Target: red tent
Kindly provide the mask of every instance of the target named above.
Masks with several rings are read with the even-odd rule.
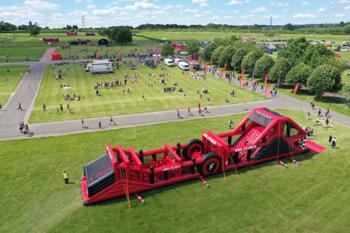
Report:
[[[51,60],[55,61],[56,60],[61,60],[61,54],[58,52],[52,52],[51,55]]]
[[[69,36],[76,36],[79,34],[76,32],[73,31],[65,33]]]
[[[43,38],[43,42],[46,43],[59,43],[59,38]]]

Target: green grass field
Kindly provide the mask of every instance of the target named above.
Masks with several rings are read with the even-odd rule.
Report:
[[[257,40],[276,39],[289,39],[296,38],[305,37],[309,40],[322,40],[340,42],[346,41],[349,39],[347,35],[315,35],[309,34],[311,35],[301,34],[274,34],[274,36],[267,36],[261,33],[248,33],[226,32],[213,32],[191,31],[169,31],[163,30],[165,31],[140,31],[136,33],[146,36],[157,39],[167,40],[184,41],[205,41],[212,40],[216,38],[226,38],[231,35],[235,35],[240,37],[249,38],[256,38]]]
[[[141,66],[136,70],[132,70],[123,64],[120,70],[110,74],[93,75],[86,72],[80,64],[71,64],[69,70],[63,80],[55,80],[52,75],[59,67],[52,66],[48,67],[41,85],[30,120],[32,122],[37,122],[63,120],[86,118],[92,117],[156,111],[192,107],[197,107],[200,101],[203,106],[207,105],[209,106],[253,101],[265,99],[264,97],[239,88],[223,80],[207,75],[206,80],[192,79],[191,74],[182,74],[179,68],[175,67],[169,68],[162,66],[153,70],[145,66]],[[101,89],[101,96],[96,96],[94,88],[94,83],[116,80],[121,80],[124,84],[124,75],[126,72],[133,79],[128,82],[126,86],[109,89]],[[182,87],[186,93],[186,97],[184,97],[184,92],[164,93],[162,88],[165,86],[173,86],[176,82],[178,91]],[[75,94],[85,98],[80,101],[75,101],[65,102],[61,96],[68,94]],[[64,104],[64,108],[68,102],[74,114],[70,114],[66,111],[57,113],[56,109],[60,104]],[[163,79],[158,75],[161,73],[167,73],[171,76],[166,81],[166,85],[159,83]],[[209,90],[209,94],[202,94],[202,100],[196,90],[202,91],[205,87]],[[135,72],[139,74],[139,83],[132,83]],[[49,107],[50,111],[46,112],[41,111],[43,102]],[[60,88],[58,85],[68,83],[72,87],[68,89]],[[235,98],[230,95],[231,89],[235,90]],[[129,87],[131,93],[126,93]],[[145,99],[141,98],[144,92]],[[125,88],[125,94],[121,91]],[[206,99],[211,98],[209,103]]]
[[[349,139],[350,130],[339,125],[334,129],[315,128],[315,141],[327,147],[326,151],[321,154],[313,156],[309,154],[297,156],[296,160],[303,160],[299,167],[289,164],[287,168],[278,167],[272,162],[251,168],[239,170],[239,176],[229,171],[225,180],[219,175],[208,178],[210,187],[207,192],[201,183],[197,180],[144,193],[145,202],[143,206],[132,198],[133,209],[128,209],[126,199],[121,199],[87,207],[82,206],[79,182],[82,172],[82,166],[104,153],[106,144],[116,145],[118,142],[126,147],[133,145],[135,149],[149,149],[162,146],[166,143],[173,144],[200,137],[201,131],[210,129],[216,132],[227,131],[227,121],[232,118],[237,124],[246,114],[180,122],[58,137],[0,142],[0,181],[1,187],[0,232],[153,232],[253,232],[319,232],[347,232],[350,227],[350,209],[348,205],[350,188],[348,185],[350,158],[347,153],[350,149]],[[294,110],[281,110],[280,113],[287,115],[302,125],[311,125],[305,118],[305,114]],[[340,149],[330,149],[326,142],[329,134],[336,135]],[[64,170],[68,171],[70,178],[76,184],[64,185],[62,175]]]
[[[65,49],[61,47],[56,48],[56,51],[60,52],[62,56],[62,59],[68,59],[69,56],[74,56],[79,58],[80,59],[87,59],[87,56],[94,56],[97,49],[98,53],[99,51],[100,56],[107,55],[125,54],[130,52],[132,50],[136,50],[140,51],[142,50],[146,52],[147,48],[143,48],[138,46],[110,46],[106,47],[96,46],[73,46],[68,49]]]
[[[10,62],[25,61],[25,60],[30,61],[38,61],[46,50],[47,48],[46,46],[36,47],[19,47],[13,46],[11,47],[0,47],[0,63]]]
[[[0,66],[0,103],[4,106],[15,89],[20,81],[27,70],[26,66]]]

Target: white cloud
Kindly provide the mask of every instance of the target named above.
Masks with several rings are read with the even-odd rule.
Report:
[[[117,6],[115,6],[113,7],[102,9],[95,9],[92,11],[92,15],[95,16],[102,16],[113,15],[122,10],[123,9]]]
[[[151,0],[136,0],[132,5],[128,5],[124,8],[133,10],[142,9],[158,9],[159,7],[153,3],[155,1]]]
[[[249,0],[232,0],[228,2],[227,1],[226,5],[235,6],[236,5],[240,5],[244,3],[248,3],[251,1]]]
[[[324,12],[325,10],[325,8],[320,8],[316,11],[320,12]]]
[[[89,10],[94,9],[96,8],[96,5],[94,4],[90,4],[86,6],[86,9],[91,9]]]
[[[343,18],[345,15],[346,14],[338,13],[336,15],[337,18]]]
[[[208,5],[208,4],[207,0],[192,0],[192,3],[197,4],[198,4],[202,7],[207,7]]]
[[[308,5],[310,3],[307,1],[302,1],[301,4],[304,5]]]
[[[266,12],[267,10],[267,8],[262,6],[261,6],[257,8],[256,7],[253,11],[252,9],[252,12]]]
[[[310,13],[298,13],[292,16],[295,18],[315,18],[315,15],[314,15]]]
[[[273,7],[284,8],[289,6],[289,3],[277,1],[270,1],[270,5],[275,6]]]
[[[246,15],[240,16],[240,19],[244,20],[249,19],[251,19],[255,17],[253,14],[250,14]]]
[[[24,4],[29,6],[35,9],[44,10],[53,10],[57,8],[58,6],[58,4],[49,2],[48,1],[38,0],[25,0]]]

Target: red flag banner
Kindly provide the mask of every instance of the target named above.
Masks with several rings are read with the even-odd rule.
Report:
[[[297,82],[293,90],[293,94],[297,94],[297,92],[300,86],[300,85],[299,81],[298,84]]]
[[[240,87],[243,87],[245,75],[245,69],[242,69],[242,71],[240,81]]]
[[[269,97],[270,91],[270,85],[266,85],[265,92],[265,97]]]
[[[268,78],[269,80],[269,75],[267,73],[264,78],[264,83],[265,87],[267,84]]]
[[[225,74],[224,70],[221,70],[220,75],[221,78],[224,78]]]

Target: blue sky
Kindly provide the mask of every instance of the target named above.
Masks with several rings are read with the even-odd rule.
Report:
[[[7,21],[17,24],[22,24],[26,23],[30,20],[38,23],[42,26],[57,27],[61,27],[70,24],[82,25],[82,16],[84,16],[86,27],[121,25],[128,25],[135,26],[146,23],[161,23],[194,24],[223,23],[236,25],[259,24],[269,24],[269,20],[272,15],[273,25],[279,25],[289,23],[295,24],[312,23],[331,23],[343,21],[350,21],[350,0],[333,0],[329,1],[321,0],[316,1],[310,0],[281,0],[258,1],[256,0],[180,0],[176,1],[172,0],[116,0],[112,1],[96,0],[0,0],[0,20]]]

